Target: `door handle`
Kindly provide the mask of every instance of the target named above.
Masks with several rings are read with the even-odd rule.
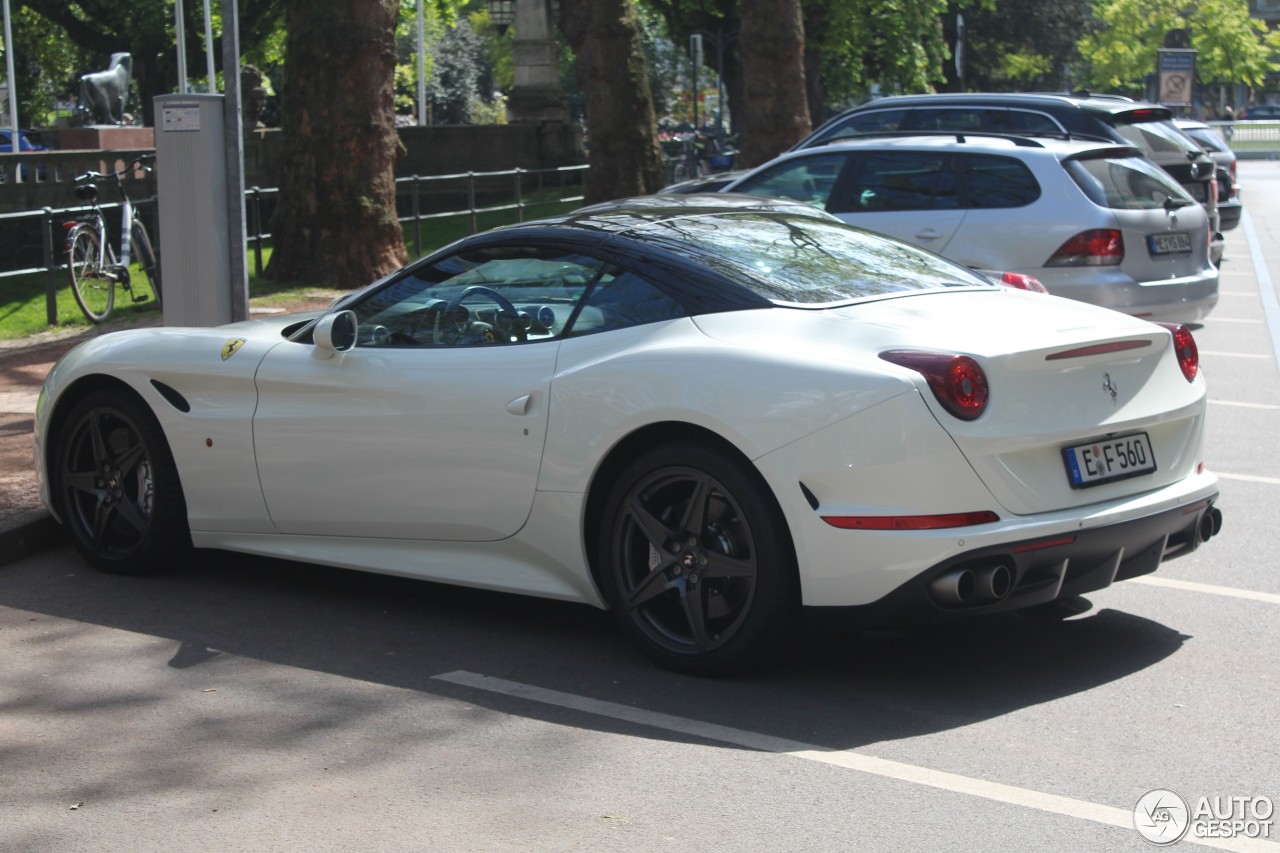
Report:
[[[934,240],[939,238],[943,235],[941,233],[932,228],[925,228],[915,234],[917,239],[926,240]]]
[[[531,400],[532,394],[526,394],[506,404],[506,411],[513,415],[521,416],[526,414]]]

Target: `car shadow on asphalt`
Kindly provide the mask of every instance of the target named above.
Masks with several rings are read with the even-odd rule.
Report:
[[[441,681],[434,676],[464,671],[832,749],[845,749],[950,730],[1093,689],[1139,673],[1176,653],[1190,636],[1150,619],[1113,609],[1095,610],[1064,620],[1008,614],[919,629],[902,635],[823,634],[810,637],[780,662],[737,677],[699,678],[667,672],[650,663],[616,630],[608,614],[586,606],[235,554],[200,552],[181,570],[151,578],[116,577],[98,573],[68,548],[0,568],[0,606],[172,640],[171,668],[196,668],[224,654],[459,699],[481,708],[595,730],[698,743],[698,738]]]

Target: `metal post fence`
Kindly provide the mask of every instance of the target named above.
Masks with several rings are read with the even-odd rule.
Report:
[[[509,213],[518,222],[525,221],[527,213],[533,208],[582,203],[583,199],[583,179],[587,165],[534,170],[519,168],[494,172],[470,172],[450,175],[412,176],[397,179],[397,185],[408,184],[410,216],[399,217],[402,227],[412,221],[415,254],[422,255],[424,242],[423,223],[430,220],[466,217],[472,234],[479,230],[481,214]],[[60,288],[69,284],[57,274],[67,268],[54,229],[60,220],[88,210],[84,205],[70,208],[48,208],[0,215],[0,228],[8,221],[39,218],[42,232],[42,266],[0,272],[0,278],[43,273],[45,277],[47,318],[51,326],[57,323],[56,297]],[[278,189],[253,186],[245,191],[246,243],[252,246],[255,276],[263,275],[264,242],[271,239],[264,215],[264,203],[278,197]],[[431,206],[428,202],[431,187],[437,187],[436,199],[456,198],[458,182],[465,182],[466,208],[427,212]],[[481,181],[488,196],[498,195],[497,204],[479,204]],[[134,203],[139,214],[154,207],[155,196]],[[503,183],[494,183],[505,177],[511,178],[507,191],[496,192]],[[105,213],[119,208],[119,203],[105,203],[100,206]],[[546,180],[549,173],[555,173],[556,184]],[[551,195],[547,190],[558,185],[558,191]],[[535,182],[528,181],[528,176],[535,176]]]

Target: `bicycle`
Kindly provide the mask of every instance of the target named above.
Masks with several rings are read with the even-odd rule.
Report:
[[[158,305],[162,305],[160,273],[152,243],[143,223],[135,217],[133,207],[121,179],[139,167],[149,172],[155,155],[144,155],[135,159],[122,171],[105,174],[90,171],[75,178],[77,198],[92,204],[92,210],[64,223],[67,233],[65,246],[74,297],[88,319],[94,323],[102,322],[110,316],[114,307],[116,284],[122,286],[135,302],[146,301],[148,295],[134,292],[129,271],[131,257],[135,258],[146,275]],[[122,200],[121,242],[118,258],[110,243],[105,217],[98,203],[98,181],[113,178]]]

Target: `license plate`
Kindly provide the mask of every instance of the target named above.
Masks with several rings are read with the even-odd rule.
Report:
[[[1139,433],[1118,438],[1112,438],[1088,444],[1064,448],[1063,454],[1072,488],[1084,488],[1150,473],[1156,470],[1156,464],[1147,433]]]
[[[1189,253],[1192,249],[1190,235],[1184,231],[1149,235],[1147,238],[1150,254],[1157,255],[1177,253]]]

